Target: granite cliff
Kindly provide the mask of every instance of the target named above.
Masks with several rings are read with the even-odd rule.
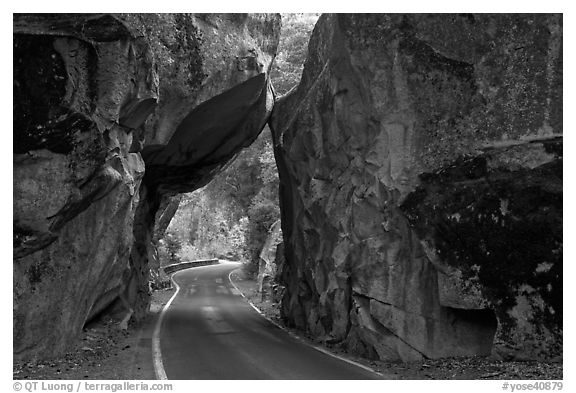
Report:
[[[178,207],[179,194],[203,187],[270,123],[280,178],[281,223],[282,243],[263,252],[263,273],[273,274],[272,258],[278,262],[283,318],[290,325],[367,357],[398,360],[493,354],[505,358],[550,358],[562,355],[562,15],[417,15],[387,14],[322,15],[313,33],[301,82],[293,91],[276,101],[269,76],[279,41],[280,15],[263,14],[124,14],[14,15],[14,223],[13,337],[15,358],[48,357],[62,353],[86,323],[102,313],[119,314],[124,324],[147,313],[151,273],[159,266],[154,246]]]
[[[398,360],[493,354],[506,358],[548,358],[561,355],[562,335],[562,20],[560,15],[426,15],[340,14],[322,16],[314,29],[300,86],[275,103],[271,123],[281,184],[280,191],[285,258],[280,274],[285,290],[281,312],[286,322],[331,343],[338,343],[367,357]]]
[[[104,311],[139,319],[147,310],[150,267],[157,263],[152,242],[156,215],[164,229],[175,210],[172,196],[201,187],[245,146],[255,139],[266,122],[274,101],[268,75],[279,39],[280,16],[269,14],[212,14],[38,15],[15,14],[14,19],[14,219],[14,353],[17,358],[54,356],[65,350],[87,321]]]

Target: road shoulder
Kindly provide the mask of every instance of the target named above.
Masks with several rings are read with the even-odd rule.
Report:
[[[48,360],[24,362],[13,362],[13,379],[18,380],[134,380],[151,380],[155,379],[151,348],[152,335],[155,324],[161,310],[173,294],[176,289],[170,289],[152,292],[150,311],[144,320],[136,324],[130,322],[128,330],[119,330],[117,322],[106,320],[84,330],[73,349],[64,355]]]
[[[365,366],[383,375],[385,379],[429,380],[449,380],[453,379],[480,380],[563,380],[563,363],[531,361],[522,362],[497,360],[489,357],[475,357],[436,359],[428,359],[416,362],[391,362],[365,359],[351,355],[341,346],[323,342],[301,331],[285,326],[280,316],[279,305],[274,303],[270,300],[262,300],[261,294],[257,290],[257,282],[246,277],[240,268],[230,273],[230,278],[247,300],[251,302],[263,315],[282,328],[309,345],[322,348],[335,356],[345,358]]]

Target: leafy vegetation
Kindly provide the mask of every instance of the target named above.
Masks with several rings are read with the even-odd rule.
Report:
[[[297,13],[295,14],[282,14],[282,30],[279,47],[275,62],[276,66],[271,73],[272,80],[277,93],[281,95],[285,94],[299,83],[304,65],[307,55],[308,42],[314,26],[320,15],[319,13],[309,14]]]

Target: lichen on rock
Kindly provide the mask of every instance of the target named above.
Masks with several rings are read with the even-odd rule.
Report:
[[[562,334],[561,291],[562,241],[562,100],[561,96],[562,74],[562,18],[558,15],[464,15],[341,14],[321,16],[310,41],[308,57],[300,85],[275,105],[271,122],[280,177],[282,222],[286,260],[280,275],[286,288],[281,311],[286,322],[366,356],[392,360],[404,360],[498,353],[500,345],[515,348],[509,355],[521,358],[554,358],[561,350]]]

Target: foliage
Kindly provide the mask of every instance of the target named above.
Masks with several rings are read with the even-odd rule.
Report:
[[[282,96],[299,83],[307,53],[308,42],[314,26],[320,14],[312,14],[296,13],[294,14],[282,14],[282,30],[278,52],[275,61],[276,67],[271,73],[272,81],[277,92]]]
[[[163,238],[159,242],[158,252],[162,267],[163,266],[181,262],[180,261],[179,252],[180,251],[181,243],[178,238],[174,233],[167,232]]]
[[[144,38],[151,50],[151,54],[158,71],[161,91],[160,95],[164,97],[171,94],[185,94],[189,91],[198,88],[205,76],[202,71],[199,48],[202,38],[193,23],[193,18],[190,14],[172,13],[129,13],[118,15],[136,34]]]

